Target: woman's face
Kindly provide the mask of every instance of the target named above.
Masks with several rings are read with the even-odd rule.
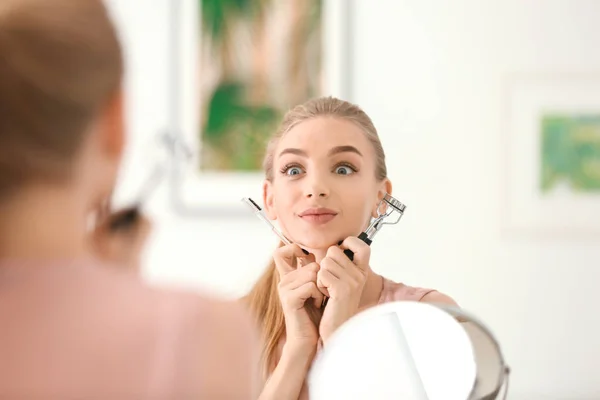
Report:
[[[332,117],[319,117],[299,123],[283,136],[276,147],[273,162],[273,182],[265,182],[263,194],[266,211],[269,217],[277,220],[285,235],[299,245],[310,250],[324,250],[349,236],[358,236],[367,226],[385,192],[392,192],[389,180],[377,181],[375,170],[376,163],[374,148],[361,129],[350,121]]]

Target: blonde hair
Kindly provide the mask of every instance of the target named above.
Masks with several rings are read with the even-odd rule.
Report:
[[[387,178],[387,171],[384,151],[376,129],[368,115],[356,105],[333,97],[320,97],[308,101],[289,110],[285,115],[279,129],[268,143],[263,165],[266,179],[272,182],[274,178],[273,168],[274,154],[280,139],[295,126],[305,121],[319,117],[331,117],[350,121],[359,127],[373,146],[375,153],[376,162],[375,177],[380,181]],[[250,308],[262,329],[263,343],[262,361],[265,376],[269,375],[269,370],[274,367],[277,348],[285,332],[285,322],[282,308],[278,295],[278,290],[279,277],[273,260],[271,260],[263,274],[251,290],[246,299]],[[314,308],[311,302],[307,302],[306,307],[312,320],[317,325],[320,317],[321,310]]]
[[[88,127],[98,111],[120,87],[123,70],[122,53],[117,37],[102,0],[2,0],[0,7],[0,194],[4,194],[31,180],[63,180],[69,176],[71,165],[84,138]]]

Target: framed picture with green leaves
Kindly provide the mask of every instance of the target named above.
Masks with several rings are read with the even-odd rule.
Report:
[[[315,96],[332,95],[348,99],[350,95],[349,50],[351,0],[173,0],[169,46],[170,70],[170,122],[169,135],[173,159],[172,200],[178,212],[208,217],[228,213],[250,215],[239,200],[243,197],[261,198],[262,160],[267,141],[277,128],[286,110]]]
[[[504,166],[506,189],[506,210],[504,221],[507,227],[514,231],[528,231],[540,233],[574,235],[600,234],[600,74],[587,73],[573,74],[534,74],[511,76],[508,87],[506,125],[502,135],[506,138],[506,154]]]

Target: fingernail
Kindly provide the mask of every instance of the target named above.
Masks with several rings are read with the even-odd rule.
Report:
[[[307,250],[303,249],[302,248],[302,252],[306,255],[310,254],[309,253]]]
[[[343,240],[341,240],[338,242],[338,246],[342,244],[343,242]]]

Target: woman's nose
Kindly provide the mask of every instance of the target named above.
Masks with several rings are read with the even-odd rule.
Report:
[[[328,195],[324,192],[320,192],[319,194],[318,192],[318,197],[327,197]],[[313,194],[314,193],[307,193],[307,197],[310,198],[316,195],[317,195],[317,193]]]
[[[318,180],[314,180],[307,185],[305,192],[306,197],[310,198],[315,197],[319,197],[321,198],[329,196],[329,190],[327,186],[323,182]]]

